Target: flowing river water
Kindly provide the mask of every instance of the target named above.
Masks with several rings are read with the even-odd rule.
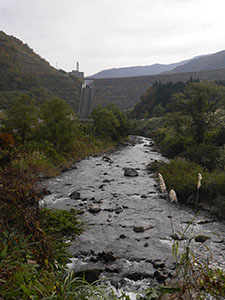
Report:
[[[149,139],[141,137],[133,137],[133,143],[128,144],[105,156],[89,157],[79,162],[71,169],[54,178],[47,180],[46,185],[51,194],[45,197],[43,201],[48,208],[67,209],[76,208],[80,210],[81,217],[87,224],[87,229],[76,241],[72,242],[70,249],[73,259],[68,267],[79,273],[86,271],[87,280],[92,281],[100,277],[107,277],[115,288],[127,290],[131,289],[142,290],[146,287],[150,287],[169,279],[173,275],[175,264],[172,257],[172,233],[180,234],[194,217],[195,213],[191,208],[185,207],[177,208],[176,204],[171,202],[162,194],[158,190],[154,174],[145,169],[148,163],[157,160],[166,160],[154,148],[153,142]],[[225,268],[225,223],[202,212],[194,218],[194,221],[186,235],[205,235],[209,237],[204,243],[197,242],[193,239],[191,247],[195,253],[203,257],[210,254],[204,246],[209,247],[218,266]],[[123,176],[125,168],[133,168],[138,172],[138,176],[134,177]],[[179,242],[181,251],[185,240]]]

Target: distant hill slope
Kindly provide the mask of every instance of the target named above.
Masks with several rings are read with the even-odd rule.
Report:
[[[136,66],[120,68],[116,68],[104,70],[97,73],[89,77],[96,79],[101,78],[114,78],[131,77],[151,75],[165,74],[170,73],[170,74],[175,73],[193,72],[207,70],[214,70],[222,68],[225,68],[225,51],[221,51],[216,53],[194,57],[194,58],[175,63],[164,65],[166,64],[155,64],[148,66]]]
[[[174,69],[166,72],[167,73],[176,73],[193,72],[207,70],[214,70],[222,68],[225,68],[225,50],[221,51],[213,54],[202,56],[189,61],[183,65],[175,67]]]
[[[160,73],[172,70],[172,69],[185,63],[187,61],[183,61],[181,62],[169,64],[155,64],[148,66],[134,66],[130,67],[116,68],[104,70],[97,73],[89,77],[96,79],[99,78],[110,78],[129,77],[136,76],[155,75],[160,74]]]
[[[122,109],[129,109],[133,108],[136,103],[139,102],[141,96],[145,94],[146,90],[155,82],[160,80],[162,83],[182,81],[185,82],[189,80],[192,76],[193,79],[208,80],[212,81],[217,80],[225,80],[225,69],[216,70],[193,72],[172,74],[168,74],[147,76],[132,77],[124,78],[100,79],[95,79],[94,82],[96,88],[93,105],[101,104],[105,106],[110,103],[114,103]]]
[[[12,36],[10,36],[1,31],[0,32],[0,108],[4,108],[8,106],[13,96],[27,92],[31,93],[37,101],[44,101],[49,98],[55,97],[62,98],[75,107],[75,109],[78,109],[80,94],[80,88],[81,84],[80,80],[70,76],[65,72],[61,71],[61,72],[52,67],[47,61],[42,58],[20,40]]]

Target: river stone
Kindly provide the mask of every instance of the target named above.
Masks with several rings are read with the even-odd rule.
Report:
[[[97,188],[102,189],[105,187],[105,184],[102,184]]]
[[[103,183],[109,183],[114,179],[108,180],[110,179],[105,179],[104,178]]]
[[[162,268],[166,265],[165,264],[162,260],[157,259],[152,262],[154,268]]]
[[[146,278],[153,278],[153,274],[151,273],[144,272],[140,271],[131,271],[127,272],[124,276],[125,277],[129,278],[128,279],[136,281],[145,279]]]
[[[123,234],[122,234],[118,237],[121,239],[125,239],[127,237]]]
[[[110,273],[120,273],[121,271],[121,267],[119,265],[115,264],[108,264],[106,267],[105,271],[109,272]]]
[[[113,160],[110,158],[106,156],[104,156],[103,155],[102,160],[106,162],[113,163]]]
[[[159,283],[161,283],[165,282],[165,281],[168,277],[168,273],[166,272],[158,271],[158,270],[154,272],[154,276]]]
[[[75,191],[71,193],[69,197],[74,200],[76,200],[81,199],[80,192],[76,191]]]
[[[142,199],[146,199],[148,197],[144,194],[142,194],[141,197]]]
[[[91,213],[97,213],[101,211],[101,209],[99,205],[92,204],[94,205],[89,206],[88,211]]]
[[[213,221],[209,220],[206,220],[202,219],[198,221],[197,220],[197,224],[202,225],[203,224],[207,224]]]
[[[134,169],[132,168],[125,168],[124,172],[124,176],[133,177],[134,177],[138,176],[138,172]]]
[[[91,262],[98,262],[98,257],[96,256],[91,256],[90,259]]]
[[[117,206],[115,209],[115,213],[118,214],[120,214],[123,210],[123,209],[121,206]]]
[[[89,283],[92,283],[99,279],[100,275],[104,270],[104,268],[103,267],[99,267],[85,266],[84,268],[80,270],[75,272],[75,277],[83,277],[83,275],[85,276],[85,280]]]
[[[137,233],[146,231],[146,230],[154,228],[154,226],[150,225],[134,225],[133,228],[134,232],[138,232]]]
[[[203,235],[199,235],[195,237],[195,242],[198,242],[202,243],[211,238],[208,236]]]
[[[102,251],[104,252],[98,253],[98,254],[99,259],[103,259],[106,263],[107,262],[115,261],[117,258],[112,251],[106,252]]]

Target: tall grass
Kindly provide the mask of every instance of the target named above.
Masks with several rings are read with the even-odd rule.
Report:
[[[179,297],[183,296],[188,297],[184,299],[208,299],[209,295],[213,296],[213,299],[225,299],[225,272],[217,267],[213,267],[215,264],[213,254],[206,244],[202,244],[208,254],[204,258],[198,255],[196,255],[192,249],[192,241],[197,238],[201,238],[203,242],[208,239],[208,236],[196,236],[194,232],[194,228],[198,214],[197,211],[197,207],[202,178],[201,173],[198,173],[197,182],[197,188],[195,202],[195,215],[185,228],[182,228],[182,223],[177,196],[174,190],[170,190],[168,195],[163,177],[160,173],[159,176],[159,188],[162,192],[167,194],[167,198],[176,203],[177,213],[179,214],[181,230],[179,233],[181,238],[177,238],[173,222],[173,218],[170,216],[173,241],[172,246],[172,254],[176,264],[175,274],[171,281],[167,283],[178,289],[171,298],[175,299],[182,299]]]

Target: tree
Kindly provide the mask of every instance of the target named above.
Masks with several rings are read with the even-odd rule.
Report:
[[[102,108],[101,106],[96,106],[98,107],[94,108],[91,114],[91,118],[95,121],[94,122],[95,133],[99,136],[105,137],[110,136],[113,140],[117,140],[118,138],[118,134],[117,129],[119,128],[120,124],[118,120],[112,111],[107,110],[106,108]]]
[[[207,131],[211,128],[216,116],[216,110],[222,105],[225,95],[225,89],[213,83],[203,82],[201,83],[190,83],[185,90],[184,93],[175,94],[172,98],[173,102],[170,106],[174,111],[180,111],[190,119],[191,129],[193,133],[194,138],[197,143],[204,143]]]
[[[160,104],[158,104],[158,105],[154,107],[152,114],[154,117],[159,117],[164,115],[165,113],[165,108]]]
[[[6,115],[7,117],[5,121],[5,127],[6,131],[8,131],[14,134],[17,139],[18,137],[23,145],[27,140],[31,138],[33,134],[38,123],[38,110],[36,106],[34,105],[34,101],[32,97],[27,94],[25,94],[17,98],[15,98],[10,108],[6,111]]]
[[[119,122],[119,127],[117,129],[118,136],[125,137],[129,135],[131,127],[131,123],[127,118],[125,114],[114,104],[110,104],[106,106],[108,107],[107,108],[110,112],[111,110]]]
[[[73,147],[73,143],[76,135],[76,121],[77,119],[74,112],[70,106],[64,100],[60,99],[51,99],[42,105],[41,110],[41,129],[40,131],[42,139],[52,143],[56,150],[66,153],[67,152],[72,151]]]

